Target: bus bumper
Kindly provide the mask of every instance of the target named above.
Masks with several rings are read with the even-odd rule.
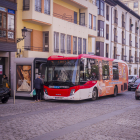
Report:
[[[79,97],[79,95],[77,91],[74,95],[66,97],[58,96],[50,96],[46,94],[45,93],[44,91],[44,99],[47,100],[51,99],[56,100],[80,100]]]

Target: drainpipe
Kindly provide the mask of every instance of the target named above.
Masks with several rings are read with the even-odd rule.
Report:
[[[138,48],[139,48],[139,31],[138,31],[138,39],[137,40],[138,40],[138,48],[137,48],[137,59],[139,54],[138,52],[140,52],[138,51],[139,49]],[[137,63],[137,77],[139,72],[138,72],[138,64],[139,64],[139,59]],[[138,27],[139,27],[139,20],[138,20]],[[140,30],[140,29],[139,30]],[[139,57],[140,57],[140,56]]]
[[[111,53],[112,55],[112,8],[114,8],[114,6],[112,6],[111,9],[111,34],[110,47],[110,58],[112,58]]]

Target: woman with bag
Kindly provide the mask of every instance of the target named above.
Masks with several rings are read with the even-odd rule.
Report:
[[[5,87],[9,88],[8,79],[4,73],[3,76],[2,83],[3,87]]]

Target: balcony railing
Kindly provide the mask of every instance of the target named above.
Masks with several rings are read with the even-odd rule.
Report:
[[[115,24],[118,24],[118,18],[115,18],[114,21]]]
[[[122,27],[126,28],[125,27],[125,23],[126,22],[122,21]]]
[[[73,50],[73,54],[77,54],[77,51]]]
[[[126,39],[122,38],[122,44],[125,45],[125,40]]]
[[[139,57],[135,57],[135,63],[138,63],[139,61]]]
[[[109,34],[107,32],[106,34],[106,38],[108,41],[109,37]]]
[[[58,53],[59,51],[60,50],[55,48],[54,51],[54,52]]]
[[[118,41],[118,36],[114,36],[114,42],[117,43]]]
[[[109,20],[109,14],[106,15],[106,20]]]
[[[65,53],[65,49],[61,49],[61,53]]]
[[[132,63],[133,61],[133,56],[130,56],[129,59],[129,63]]]
[[[71,54],[71,50],[67,50],[67,54]]]
[[[135,46],[137,49],[138,47],[138,43],[136,41]]]
[[[132,45],[132,41],[130,39],[129,44],[131,47]]]
[[[50,10],[45,9],[44,12],[46,14],[50,15]]]
[[[72,19],[72,16],[70,15],[66,15],[66,13],[65,13],[62,15],[61,15],[57,13],[53,13],[53,16],[59,18],[63,20],[67,20],[66,21],[74,23],[82,26],[86,26],[87,28],[87,24],[84,23],[76,20]]]
[[[23,11],[29,10],[30,6],[29,4],[27,5],[28,4],[24,5],[23,6]]]
[[[42,52],[43,51],[43,47],[39,47],[31,46],[23,46],[24,51],[25,50],[32,51],[41,51]]]

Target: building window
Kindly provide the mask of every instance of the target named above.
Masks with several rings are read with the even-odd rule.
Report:
[[[97,31],[96,30],[96,16],[93,16],[93,30]]]
[[[92,14],[89,14],[89,29],[92,29]]]
[[[134,8],[138,8],[138,2],[134,2]]]
[[[114,47],[114,59],[116,59],[116,47]]]
[[[85,26],[85,13],[80,13],[80,25]]]
[[[137,69],[134,69],[134,75],[137,75]]]
[[[104,21],[98,20],[98,36],[103,37],[104,37]]]
[[[49,52],[49,32],[45,32],[43,33],[44,41],[44,51]]]
[[[107,59],[109,56],[108,51],[109,53],[109,46],[110,45],[106,44],[106,55]]]
[[[71,54],[71,36],[69,35],[67,35],[67,54]]]
[[[128,6],[128,3],[125,3],[126,6]]]
[[[7,37],[9,39],[14,39],[15,37],[15,27],[14,23],[15,24],[14,22],[15,18],[14,13],[15,15],[15,11],[11,10],[5,8],[5,12],[1,12],[0,10],[0,38],[6,38]]]
[[[86,39],[83,39],[83,54],[86,54]]]
[[[106,39],[109,40],[109,25],[106,24]]]
[[[106,20],[109,20],[109,6],[107,4],[106,9]]]
[[[73,54],[77,54],[77,37],[73,37]]]
[[[81,54],[82,54],[82,38],[78,38],[78,55]]]
[[[65,34],[62,34],[61,32],[61,53],[65,53]]]
[[[98,13],[98,15],[100,15],[104,16],[104,1],[102,0],[97,0]]]
[[[44,13],[50,15],[50,0],[44,0]]]
[[[59,52],[59,33],[58,32],[54,32],[54,52]]]
[[[74,11],[74,23],[77,24],[77,12]]]
[[[35,11],[41,12],[41,0],[35,0]]]
[[[29,10],[30,8],[30,0],[23,0],[23,10]]]

